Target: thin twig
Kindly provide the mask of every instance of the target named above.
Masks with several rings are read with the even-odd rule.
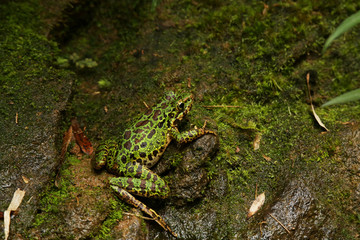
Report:
[[[259,223],[260,232],[260,236],[262,236],[262,224],[266,224],[268,222],[265,221],[263,221]]]
[[[204,105],[201,107],[210,108],[240,108],[241,106],[224,105],[212,105],[208,106]]]
[[[290,235],[292,233],[284,226],[286,225],[284,225],[276,218],[270,213],[268,214],[281,225]]]
[[[257,194],[258,184],[256,183],[255,196],[255,200],[257,198]]]
[[[135,214],[126,212],[122,212],[126,215],[129,215],[137,217],[142,219],[149,220],[155,220],[155,219],[143,216],[142,216]]]

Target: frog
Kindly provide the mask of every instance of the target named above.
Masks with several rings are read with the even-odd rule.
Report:
[[[110,186],[117,197],[122,200],[146,213],[160,225],[164,229],[175,237],[178,236],[158,213],[134,197],[134,195],[144,197],[166,199],[169,195],[170,189],[166,182],[157,174],[150,169],[157,163],[172,140],[174,140],[180,144],[184,144],[192,141],[206,134],[217,135],[214,131],[205,129],[206,123],[200,128],[195,127],[191,130],[180,132],[178,129],[179,122],[188,114],[192,107],[194,98],[192,94],[183,93],[178,95],[171,91],[166,93],[161,102],[145,112],[140,118],[127,128],[118,140],[111,139],[104,142],[98,146],[92,162],[93,168],[97,170],[104,168],[109,172],[117,176],[109,180]]]

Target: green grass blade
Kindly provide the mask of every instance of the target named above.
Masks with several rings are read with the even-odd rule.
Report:
[[[343,94],[329,101],[322,105],[322,107],[323,107],[335,104],[344,103],[352,101],[359,100],[360,98],[360,88]]]
[[[345,32],[347,31],[357,24],[359,24],[360,22],[360,11],[358,11],[358,12],[352,15],[343,21],[329,37],[326,41],[323,48],[322,53],[323,54],[332,42],[334,40]]]

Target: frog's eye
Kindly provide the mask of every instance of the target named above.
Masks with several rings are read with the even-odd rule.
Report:
[[[178,103],[178,108],[179,110],[183,110],[184,108],[184,104],[185,103],[182,102]]]

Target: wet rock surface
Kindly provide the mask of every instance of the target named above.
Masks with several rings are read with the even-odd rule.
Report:
[[[259,233],[249,236],[250,239],[331,239],[335,228],[332,224],[331,218],[327,214],[327,210],[321,207],[313,192],[311,190],[310,183],[300,178],[290,182],[279,197],[270,208],[262,222],[257,230]]]
[[[301,176],[296,177],[290,181],[281,193],[279,197],[275,198],[268,208],[263,210],[259,222],[261,229],[258,225],[251,230],[252,234],[248,234],[249,239],[340,239],[345,237],[340,234],[345,229],[353,233],[353,236],[359,237],[355,225],[344,225],[342,219],[351,217],[352,214],[360,213],[360,197],[359,191],[360,181],[360,169],[359,156],[360,134],[357,123],[356,125],[340,133],[343,142],[341,154],[337,157],[337,161],[341,162],[342,167],[333,169],[330,165],[327,170],[319,169],[315,169]],[[345,199],[339,200],[346,195]],[[332,181],[332,185],[327,184]],[[341,195],[332,196],[340,193]],[[280,221],[284,227],[279,223]]]
[[[214,232],[217,218],[216,212],[210,209],[198,211],[195,215],[191,210],[194,206],[198,205],[202,198],[207,195],[208,185],[211,181],[206,170],[206,162],[211,160],[218,149],[218,140],[217,136],[208,134],[189,144],[184,150],[184,156],[181,162],[176,168],[173,173],[169,174],[171,178],[169,182],[171,192],[168,200],[164,200],[166,207],[158,211],[173,228],[180,238],[190,239],[196,236],[202,236],[201,239],[210,239]],[[150,229],[150,239],[167,239],[169,233],[158,231],[158,227]]]
[[[176,180],[172,181],[170,186],[171,190],[170,197],[172,203],[178,206],[181,206],[193,201],[204,196],[204,190],[207,185],[210,181],[210,179],[207,174],[205,167],[207,161],[211,161],[211,158],[218,148],[218,140],[216,136],[209,134],[202,137],[189,146],[186,150],[183,158],[180,164],[176,168],[173,175],[171,177]]]
[[[53,177],[57,163],[59,152],[58,143],[62,140],[59,131],[60,122],[62,117],[61,113],[65,108],[71,92],[73,76],[69,71],[55,69],[50,59],[57,50],[54,44],[48,41],[42,36],[30,32],[24,28],[22,32],[10,31],[19,26],[4,23],[8,28],[0,33],[2,39],[7,39],[7,47],[1,50],[2,58],[7,60],[2,63],[7,65],[6,71],[1,71],[0,75],[1,83],[0,93],[1,97],[0,102],[0,127],[1,131],[0,142],[0,209],[5,210],[11,201],[14,191],[18,188],[26,191],[25,197],[20,207],[18,216],[16,218],[16,224],[11,224],[11,233],[15,232],[20,236],[24,233],[25,229],[30,226],[35,215],[40,194]],[[23,179],[29,179],[28,184]],[[0,65],[2,70],[5,65]],[[0,238],[3,236],[1,231]]]

